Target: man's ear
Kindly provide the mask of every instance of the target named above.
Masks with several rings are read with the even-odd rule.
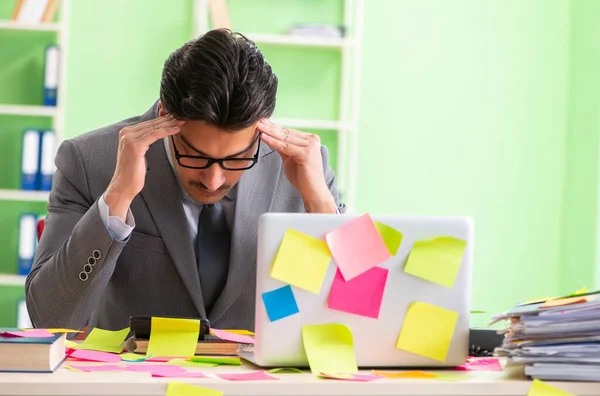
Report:
[[[163,117],[167,114],[166,113],[163,106],[161,102],[159,102],[158,105],[159,109],[158,110],[158,115],[159,117]]]

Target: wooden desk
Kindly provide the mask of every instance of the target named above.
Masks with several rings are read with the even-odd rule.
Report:
[[[22,396],[45,395],[67,396],[78,395],[103,396],[133,396],[137,395],[152,396],[164,396],[168,382],[174,381],[191,383],[200,386],[222,390],[225,395],[268,395],[272,396],[289,395],[320,395],[324,396],[359,395],[426,395],[465,396],[470,395],[525,396],[532,382],[509,372],[470,372],[471,377],[457,382],[426,379],[382,379],[366,383],[322,379],[316,378],[310,374],[275,374],[281,380],[271,381],[256,381],[234,382],[218,378],[213,374],[258,370],[254,365],[244,365],[240,367],[225,366],[197,369],[186,368],[191,371],[201,371],[212,378],[207,379],[165,378],[152,378],[149,373],[126,372],[75,372],[62,368],[51,374],[11,373],[0,373],[0,395]],[[558,382],[551,384],[580,396],[600,395],[600,383],[578,383]]]

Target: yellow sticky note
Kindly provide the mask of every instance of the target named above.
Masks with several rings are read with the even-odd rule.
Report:
[[[214,367],[218,365],[219,364],[213,363],[209,363],[192,361],[184,359],[171,359],[165,364],[172,365],[173,365],[181,367]]]
[[[307,325],[302,327],[302,336],[304,347],[309,363],[311,371],[314,375],[320,375],[320,373],[341,373],[350,374],[358,372],[354,350],[352,333],[348,327],[342,324],[319,324],[317,325]]]
[[[185,383],[175,382],[170,382],[167,387],[166,396],[222,396],[223,392],[218,390],[197,386]]]
[[[405,268],[405,272],[410,274],[447,287],[452,288],[461,265],[464,252],[466,245],[465,241],[451,237],[439,237],[430,240],[418,241],[414,243]]]
[[[381,236],[383,240],[391,255],[394,256],[397,252],[402,240],[402,234],[394,228],[380,222],[374,220],[373,222],[377,230]]]
[[[215,365],[235,365],[237,366],[241,365],[241,359],[238,357],[230,357],[208,356],[192,356],[189,360],[193,362],[204,363],[211,363]]]
[[[123,346],[121,345],[127,336],[130,330],[128,327],[121,330],[115,331],[106,330],[98,328],[93,328],[91,332],[87,336],[84,341],[76,346],[75,349],[90,350],[119,353],[123,350]]]
[[[148,356],[162,357],[162,356],[185,357],[193,356],[196,350],[200,329],[200,321],[191,319],[151,317],[151,331],[146,354]]]
[[[403,325],[399,335],[396,347],[403,350],[422,356],[444,362],[451,342],[458,316],[457,312],[423,302],[415,302],[410,305],[407,311]]]
[[[323,241],[294,230],[288,229],[285,234],[275,258],[271,271],[271,276],[276,279],[289,284],[316,294],[320,292],[321,286],[331,259],[331,255],[326,243]]]
[[[575,396],[574,394],[564,391],[548,384],[538,379],[534,379],[528,391],[527,396]]]

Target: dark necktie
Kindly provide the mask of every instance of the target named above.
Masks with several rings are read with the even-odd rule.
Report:
[[[224,287],[227,279],[229,263],[230,243],[230,237],[223,209],[221,203],[203,205],[201,211],[198,224],[197,251],[198,253],[197,258],[200,281],[205,308],[208,316],[213,306]]]

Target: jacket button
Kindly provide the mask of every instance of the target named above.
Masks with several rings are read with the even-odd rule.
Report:
[[[98,249],[94,250],[92,256],[93,254],[93,257],[97,260],[101,258],[101,253]]]
[[[93,267],[89,264],[85,264],[83,267],[84,272],[88,274],[92,272],[93,271]]]
[[[82,272],[79,273],[79,279],[82,281],[87,281],[89,277],[88,278],[88,274],[82,271]]]
[[[90,266],[94,266],[97,262],[95,258],[91,256],[87,258],[87,264],[92,265]]]

